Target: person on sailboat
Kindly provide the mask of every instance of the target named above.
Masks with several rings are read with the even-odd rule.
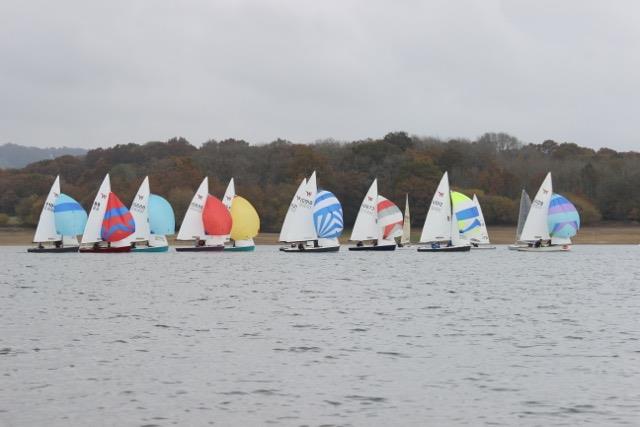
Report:
[[[362,241],[360,241],[355,245],[358,247],[362,247],[364,245]]]
[[[61,248],[62,246],[62,241],[60,240],[54,242],[55,248]]]
[[[537,248],[541,247],[542,245],[542,239],[540,239],[536,241],[534,247]]]

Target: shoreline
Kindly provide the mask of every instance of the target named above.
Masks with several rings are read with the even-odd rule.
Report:
[[[625,244],[636,245],[640,244],[640,225],[627,225],[608,224],[583,227],[573,240],[573,244],[597,244],[601,245],[612,244]],[[32,245],[32,240],[35,229],[23,228],[0,228],[0,246],[27,246]],[[487,228],[493,244],[510,244],[514,242],[515,226],[493,226]],[[260,233],[254,240],[257,245],[278,245],[278,233]],[[420,234],[420,229],[412,229],[412,242],[417,242]],[[342,244],[349,244],[348,237],[351,231],[347,229],[343,236],[340,240]],[[170,246],[177,245],[174,236],[168,238]],[[187,243],[178,242],[178,245]]]

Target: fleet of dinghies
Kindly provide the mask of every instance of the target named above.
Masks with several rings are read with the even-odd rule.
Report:
[[[60,191],[60,178],[56,177],[44,204],[33,240],[38,246],[27,250],[34,253],[71,252],[100,253],[145,252],[167,252],[170,248],[166,237],[175,233],[175,218],[173,209],[167,200],[151,192],[148,176],[144,178],[128,209],[111,189],[110,177],[108,173],[102,181],[88,215],[78,202]],[[248,200],[236,194],[234,179],[231,179],[221,200],[209,193],[209,182],[206,176],[192,197],[175,240],[193,242],[189,245],[175,247],[176,252],[246,252],[255,250],[255,240],[260,228],[260,219],[256,210]],[[451,190],[448,173],[444,172],[429,206],[419,241],[418,252],[467,252],[473,249],[496,249],[491,243],[478,197]],[[316,171],[308,178],[303,178],[293,196],[282,225],[279,241],[287,244],[279,249],[286,253],[308,253],[339,252],[339,240],[344,228],[342,205],[334,194],[317,187]],[[526,191],[522,190],[515,243],[508,249],[526,252],[557,252],[568,251],[580,226],[580,217],[574,205],[565,197],[553,192],[551,173],[548,173],[532,202]],[[392,251],[398,248],[411,248],[411,228],[408,193],[405,199],[404,214],[393,202],[378,193],[378,180],[374,179],[361,204],[349,240],[355,243],[349,251]]]

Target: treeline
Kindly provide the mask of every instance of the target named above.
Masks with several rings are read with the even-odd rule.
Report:
[[[411,136],[398,131],[382,138],[351,142],[324,141],[312,144],[296,144],[282,140],[262,145],[252,145],[240,140],[209,141],[197,148],[181,137],[164,142],[118,145],[112,148],[92,150],[82,157],[66,156],[31,164],[21,169],[0,169],[0,225],[13,216],[24,225],[36,225],[43,201],[56,174],[60,174],[63,191],[89,207],[104,175],[110,172],[112,188],[125,203],[129,204],[144,176],[149,175],[152,192],[166,197],[174,208],[179,223],[197,186],[205,175],[209,176],[211,193],[221,198],[230,177],[235,177],[236,192],[250,200],[260,213],[263,231],[278,231],[293,194],[302,178],[317,170],[319,187],[332,191],[342,201],[347,227],[353,223],[363,196],[374,177],[378,178],[379,192],[404,209],[404,194],[409,193],[414,227],[422,224],[429,203],[443,171],[449,171],[452,187],[467,194],[477,193],[488,224],[513,224],[516,220],[521,189],[525,188],[533,196],[547,171],[553,171],[554,191],[569,197],[579,209],[584,223],[593,223],[601,220],[640,221],[640,154],[635,152],[621,153],[605,148],[596,151],[570,143],[559,143],[549,140],[539,144],[524,144],[508,134],[488,133],[474,141],[459,139],[447,140]]]

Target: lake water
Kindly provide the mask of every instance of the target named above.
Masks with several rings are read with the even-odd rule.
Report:
[[[253,253],[163,254],[26,254],[24,248],[0,247],[0,425],[146,425],[305,425],[406,426],[507,425],[640,425],[640,248],[632,246],[576,246],[571,253],[537,254],[512,252],[505,249],[457,254],[418,253],[412,250],[378,253],[296,254],[284,254],[267,245]]]

